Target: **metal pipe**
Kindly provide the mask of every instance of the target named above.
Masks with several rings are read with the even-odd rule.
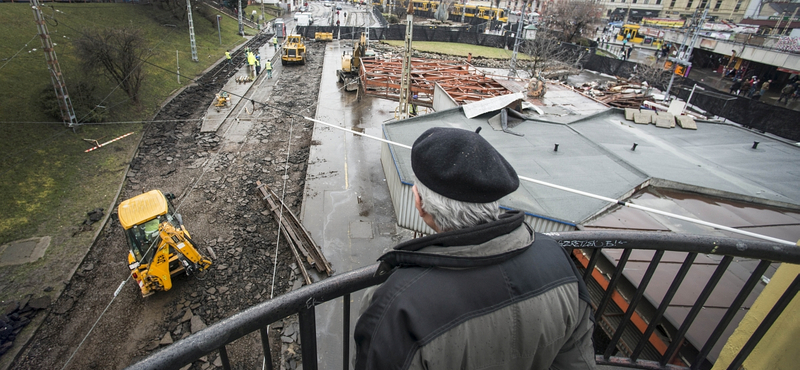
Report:
[[[316,334],[315,309],[313,297],[308,300],[305,308],[300,309],[298,314],[300,327],[300,341],[303,349],[302,353],[303,369],[312,370],[318,370],[317,355]]]

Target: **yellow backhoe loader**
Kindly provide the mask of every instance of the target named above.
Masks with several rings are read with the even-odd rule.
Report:
[[[119,221],[124,230],[129,247],[128,264],[132,277],[139,285],[142,295],[146,297],[158,291],[169,291],[172,286],[172,276],[185,271],[187,275],[199,274],[211,266],[211,260],[202,256],[197,250],[198,246],[192,240],[183,223],[181,215],[175,212],[171,202],[175,197],[170,193],[164,194],[158,190],[152,190],[121,202],[118,208]]]

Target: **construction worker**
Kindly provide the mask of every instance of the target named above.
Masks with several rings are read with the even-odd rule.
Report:
[[[256,75],[257,77],[260,73],[261,67],[260,59],[260,56],[256,56],[255,68],[256,70]]]
[[[247,55],[247,59],[249,67],[249,71],[252,76],[255,77],[255,66],[256,60],[255,56],[252,52],[248,51]]]
[[[272,69],[271,62],[268,60],[266,60],[265,65],[265,69],[268,75],[268,78],[271,79],[272,77]]]
[[[277,51],[278,42],[277,37],[276,35],[274,38],[273,36],[272,43],[273,43],[274,51]]]
[[[230,66],[232,64],[232,60],[230,52],[230,50],[226,50],[225,55],[226,61],[227,59],[227,64]]]

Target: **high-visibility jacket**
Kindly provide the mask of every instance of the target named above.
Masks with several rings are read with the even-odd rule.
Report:
[[[225,54],[226,59],[230,60],[231,58],[231,57],[230,53],[226,51]]]
[[[249,66],[250,65],[255,65],[255,60],[256,62],[255,55],[251,52],[249,52],[247,56]]]
[[[272,70],[271,62],[270,61],[266,61],[265,64],[265,70]]]

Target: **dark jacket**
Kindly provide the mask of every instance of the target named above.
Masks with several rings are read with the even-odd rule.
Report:
[[[595,362],[591,339],[594,327],[587,289],[565,250],[550,237],[535,232],[526,224],[522,212],[508,212],[497,221],[465,229],[436,234],[402,243],[381,257],[380,273],[395,269],[387,281],[364,299],[369,305],[358,320],[354,333],[356,344],[356,369],[546,369],[552,367],[562,369],[595,369]]]

